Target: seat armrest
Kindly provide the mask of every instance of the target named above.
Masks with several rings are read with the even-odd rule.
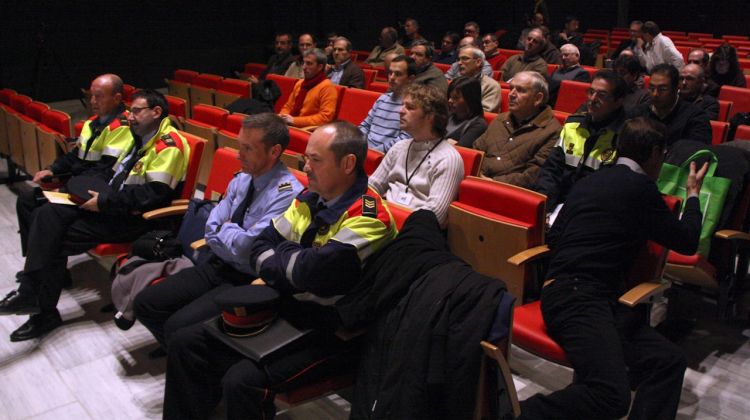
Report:
[[[175,199],[174,201],[173,199],[170,205],[173,206],[181,205],[185,205],[189,204],[189,199]]]
[[[746,242],[750,242],[750,234],[741,231],[726,229],[720,230],[715,232],[714,236],[717,238],[727,240],[733,240],[731,241],[740,240]]]
[[[504,381],[505,387],[507,391],[514,417],[515,418],[521,415],[521,411],[516,388],[514,383],[509,365],[501,349],[490,342],[485,341],[481,341],[481,346],[485,356],[489,359],[497,363],[500,379]]]
[[[539,259],[548,255],[550,251],[548,245],[540,245],[535,247],[527,249],[510,257],[507,261],[511,264],[517,266]]]
[[[205,238],[202,238],[191,243],[190,245],[192,250],[198,250],[203,248],[207,246],[207,242]]]
[[[652,282],[644,282],[634,287],[618,298],[619,303],[620,303],[630,307],[633,307],[641,303],[651,303],[657,297],[662,295],[665,291],[671,287],[671,282],[662,282],[658,283]]]
[[[308,126],[306,127],[300,128],[301,130],[306,131],[311,133],[320,126]]]
[[[184,215],[187,211],[189,205],[179,205],[175,206],[171,206],[153,210],[143,213],[143,218],[147,220],[151,220],[170,216],[179,215]]]

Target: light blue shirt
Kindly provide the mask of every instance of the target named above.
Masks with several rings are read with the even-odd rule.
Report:
[[[255,179],[253,199],[245,214],[242,226],[231,222],[232,216],[243,201],[247,193],[249,185],[253,178],[250,174],[240,173],[233,178],[228,187],[226,195],[212,211],[206,224],[205,236],[208,245],[215,254],[240,272],[257,275],[249,260],[250,248],[254,240],[270,223],[272,219],[284,213],[297,195],[303,188],[294,175],[289,172],[284,164],[278,162],[271,170]]]
[[[404,139],[411,138],[409,134],[400,129],[400,117],[399,113],[403,103],[402,97],[394,97],[393,91],[382,94],[376,101],[364,121],[360,124],[359,129],[366,139],[369,148],[385,153],[397,142]]]
[[[345,68],[352,60],[348,60],[340,65],[341,66],[335,65],[332,66],[331,71],[328,75],[328,77],[333,84],[339,85]]]

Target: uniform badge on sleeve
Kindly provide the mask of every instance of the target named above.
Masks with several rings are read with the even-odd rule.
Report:
[[[601,154],[601,160],[602,162],[606,162],[610,160],[613,156],[615,151],[613,148],[611,148],[604,150]]]
[[[285,182],[278,185],[278,192],[290,191],[292,190],[292,186],[290,182]]]
[[[569,143],[567,148],[566,150],[566,154],[573,154],[574,148],[574,143]]]
[[[169,134],[166,134],[162,136],[161,139],[167,146],[172,147],[176,147],[176,144],[174,140]]]
[[[377,217],[377,204],[375,198],[367,195],[363,195],[362,198],[362,215],[365,216],[375,218]]]
[[[132,170],[132,172],[138,173],[141,172],[141,171],[143,167],[143,163],[142,161],[138,161],[134,166]]]

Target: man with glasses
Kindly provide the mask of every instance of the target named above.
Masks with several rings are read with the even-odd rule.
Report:
[[[285,76],[300,79],[304,79],[303,62],[303,55],[308,50],[315,47],[315,39],[310,33],[304,33],[299,36],[298,41],[298,48],[299,54],[284,74]]]
[[[681,99],[678,92],[679,80],[679,72],[674,66],[667,64],[659,64],[653,68],[648,89],[652,103],[639,105],[627,116],[631,117],[643,116],[658,120],[667,126],[667,145],[668,151],[679,140],[691,140],[710,145],[712,137],[712,132],[709,121],[709,116],[697,106]]]
[[[432,45],[424,39],[413,42],[411,49],[411,58],[415,61],[417,68],[417,74],[415,82],[420,83],[434,87],[447,94],[448,84],[443,72],[433,65],[432,58],[434,51]]]
[[[600,70],[594,75],[586,104],[586,112],[569,116],[564,123],[557,145],[553,149],[541,169],[534,190],[547,195],[547,209],[555,216],[559,206],[565,202],[567,195],[575,183],[604,165],[613,163],[616,159],[615,149],[618,132],[624,121],[623,99],[627,91],[626,83],[619,74],[608,70]]]
[[[473,21],[470,21],[464,24],[464,37],[470,37],[476,39],[478,39],[480,34],[480,29],[479,24]]]
[[[502,75],[502,79],[507,82],[516,74],[522,71],[535,71],[543,76],[547,76],[547,63],[540,55],[546,44],[542,29],[535,28],[529,31],[527,38],[524,52],[510,57],[503,65],[501,69]]]
[[[695,64],[700,66],[704,70],[704,75],[708,75],[710,71],[710,57],[707,51],[702,48],[696,48],[691,50],[688,56],[688,64]],[[709,77],[705,77],[705,85],[702,92],[717,99],[720,91],[720,86]]]
[[[563,80],[569,80],[589,83],[591,79],[588,71],[584,69],[580,66],[580,52],[577,46],[570,44],[565,44],[560,49],[562,57],[562,66],[556,69],[548,79],[550,84],[550,103],[555,104],[560,86]]]
[[[441,45],[440,53],[434,56],[433,61],[434,63],[447,64],[453,64],[457,58],[457,48],[460,40],[460,36],[457,32],[451,31],[447,31],[443,37]]]
[[[186,174],[190,153],[188,142],[171,126],[167,101],[161,93],[151,90],[140,90],[134,94],[128,120],[135,144],[118,161],[108,187],[88,191],[90,198],[81,205],[50,204],[37,208],[29,233],[29,247],[18,290],[10,292],[0,303],[0,315],[29,314],[30,318],[10,335],[11,341],[22,341],[37,338],[61,325],[62,320],[56,308],[64,280],[68,256],[78,254],[104,242],[130,242],[151,228],[142,216],[144,212],[169,205],[172,199],[177,198]]]
[[[614,60],[618,58],[622,52],[627,49],[631,50],[637,45],[638,35],[644,22],[637,20],[630,22],[629,33],[630,37],[622,41],[614,51],[610,54],[609,58]]]
[[[381,30],[379,38],[379,45],[375,46],[366,60],[365,63],[370,65],[377,66],[383,64],[383,58],[390,53],[395,53],[399,55],[404,54],[405,50],[398,42],[398,33],[396,29],[392,27],[386,27]]]
[[[478,42],[478,38],[467,36],[462,38],[460,42],[458,47],[458,51],[465,47],[471,46],[473,47],[480,48]],[[459,63],[457,59],[451,66],[451,68],[444,74],[445,78],[449,81],[454,79],[458,77],[460,73]],[[493,70],[489,63],[488,64],[487,59],[483,60],[481,69],[482,73],[490,77],[494,76],[493,75]]]
[[[285,33],[279,33],[275,36],[274,45],[274,53],[269,59],[265,70],[258,77],[250,76],[247,80],[254,84],[259,83],[259,80],[264,80],[268,74],[273,74],[284,75],[288,69],[290,65],[294,62],[295,58],[292,54],[292,35],[284,32]]]
[[[482,43],[483,51],[485,55],[485,60],[491,65],[494,70],[499,70],[504,63],[507,58],[500,54],[499,48],[499,44],[496,34],[489,33],[484,35],[482,39]]]
[[[463,76],[476,78],[480,81],[481,89],[482,106],[485,112],[496,112],[500,109],[501,95],[501,91],[499,83],[493,79],[481,73],[481,66],[484,59],[484,53],[478,48],[469,46],[462,48],[459,52],[459,61],[460,75]]]
[[[711,120],[717,120],[719,111],[719,104],[716,98],[704,93],[705,82],[706,78],[702,67],[696,64],[687,64],[680,72],[680,77],[679,94],[682,99],[688,102],[696,105],[704,111],[708,115]]]

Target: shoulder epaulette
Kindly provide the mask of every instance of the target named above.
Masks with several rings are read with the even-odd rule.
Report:
[[[165,134],[161,136],[157,142],[156,147],[156,152],[158,153],[167,148],[171,147],[175,147],[182,151],[183,145],[180,137],[174,132],[170,132]]]
[[[293,189],[292,186],[291,182],[283,182],[278,185],[277,192],[291,191]]]
[[[586,114],[584,113],[574,113],[576,114],[569,115],[566,119],[564,123],[566,124],[570,122],[575,122],[580,123],[584,122],[586,118]]]
[[[368,217],[377,218],[378,212],[377,200],[375,197],[368,195],[362,195],[362,215]]]

